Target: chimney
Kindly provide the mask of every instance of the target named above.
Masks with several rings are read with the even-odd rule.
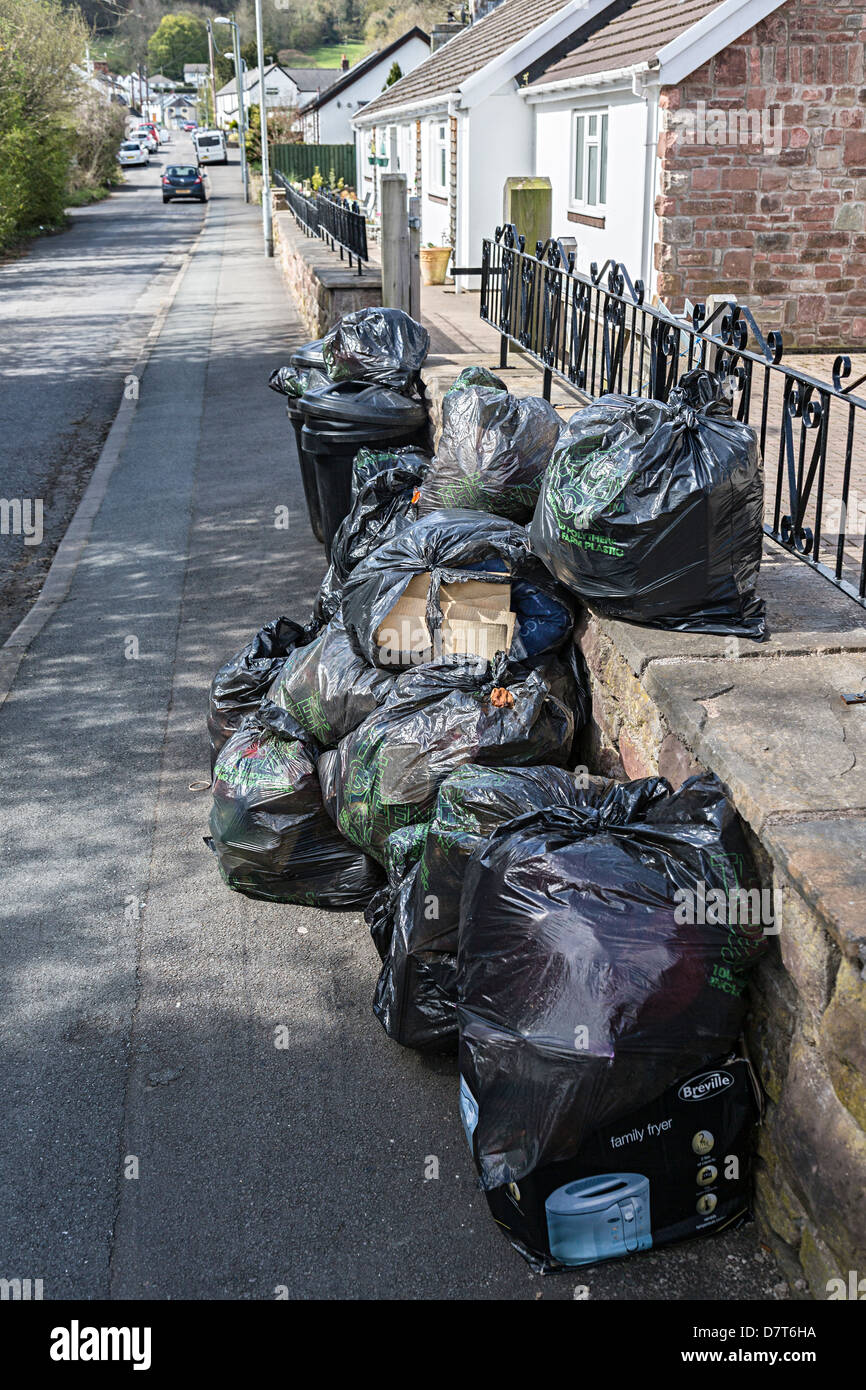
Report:
[[[460,19],[456,18],[454,11],[448,10],[445,22],[436,23],[431,30],[431,53],[435,53],[440,48],[451,38],[466,26],[467,20],[462,13]]]
[[[349,61],[346,55],[342,54],[340,62],[340,67],[342,72],[348,71],[350,66]]]

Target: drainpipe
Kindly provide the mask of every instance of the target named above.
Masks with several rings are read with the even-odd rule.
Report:
[[[643,98],[647,106],[646,122],[644,193],[642,216],[641,263],[640,274],[645,286],[647,301],[651,298],[654,269],[654,240],[656,180],[657,170],[657,149],[659,130],[659,103],[660,85],[657,74],[636,73],[633,78],[632,88],[635,95]]]
[[[462,203],[461,189],[468,184],[468,179],[464,178],[466,172],[467,148],[467,136],[463,120],[465,113],[462,108],[460,96],[449,98],[447,126],[448,131],[449,231],[453,229],[452,256],[454,264],[461,265],[466,261],[470,210],[468,192],[465,209]],[[461,295],[466,289],[461,277],[454,277],[454,292]],[[454,175],[452,180],[452,142],[455,147]]]

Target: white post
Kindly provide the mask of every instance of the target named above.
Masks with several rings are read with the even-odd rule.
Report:
[[[381,178],[382,201],[381,225],[382,229],[382,280],[383,292],[382,301],[384,306],[409,311],[410,294],[409,245],[409,231],[407,211],[407,180],[404,174],[385,173]]]
[[[274,253],[273,245],[272,217],[269,166],[268,135],[265,82],[262,6],[262,0],[255,0],[256,36],[259,74],[262,174],[262,197],[263,231],[266,256],[272,257]]]
[[[420,262],[421,230],[421,197],[410,197],[408,225],[409,229],[409,315],[417,321],[421,322],[421,285]]]

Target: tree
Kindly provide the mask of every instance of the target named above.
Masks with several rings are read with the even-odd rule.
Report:
[[[301,143],[301,137],[297,127],[297,112],[295,108],[287,107],[275,108],[268,106],[268,146]],[[248,129],[246,139],[246,152],[249,162],[260,168],[261,162],[261,126],[259,105],[257,101],[247,111]]]
[[[81,89],[81,70],[87,33],[78,10],[65,10],[58,0],[0,0],[0,246],[8,245],[24,234],[62,220],[74,140],[73,109]]]
[[[392,64],[387,77],[383,90],[385,90],[401,79],[403,74],[399,63],[395,60]]]
[[[111,182],[118,174],[117,151],[124,138],[127,116],[124,106],[107,101],[90,87],[81,92],[76,108],[71,186],[75,188],[98,188]]]
[[[174,79],[182,79],[184,64],[208,62],[208,45],[206,24],[202,18],[186,13],[164,15],[147,45],[148,61],[151,70],[160,72]]]

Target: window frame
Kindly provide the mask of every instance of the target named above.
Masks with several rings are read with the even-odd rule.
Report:
[[[603,217],[608,209],[610,134],[610,107],[598,108],[576,108],[572,111],[571,124],[571,147],[569,201],[569,208],[587,215]],[[589,150],[597,151],[595,171],[596,202],[588,202],[587,197],[591,163]],[[579,152],[581,157],[580,169],[582,197],[578,197],[577,190]],[[595,134],[589,132],[591,119],[597,119]]]
[[[435,194],[448,195],[449,126],[447,115],[443,118],[436,118],[431,121],[430,132],[430,184],[429,191]],[[440,155],[441,158],[443,178],[441,184],[438,180],[439,176]],[[444,131],[444,135],[439,135],[440,131]]]

